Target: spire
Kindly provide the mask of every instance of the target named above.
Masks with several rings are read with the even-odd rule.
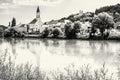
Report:
[[[39,5],[37,8],[37,13],[40,12]]]
[[[36,18],[39,18],[40,20],[40,10],[38,5],[36,13]]]

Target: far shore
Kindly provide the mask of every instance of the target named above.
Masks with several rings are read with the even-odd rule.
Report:
[[[51,39],[62,40],[86,40],[95,41],[93,40],[102,41],[102,40],[106,41],[109,40],[107,41],[111,40],[115,40],[119,41],[120,39],[120,38],[116,37],[106,38],[108,39],[95,38],[92,39],[88,38],[78,38],[72,39],[59,37],[57,38],[50,37],[44,38],[37,36],[28,36],[26,37],[21,37],[23,38],[19,37],[2,37],[0,38],[9,39],[43,39],[48,40],[46,39],[51,40]]]

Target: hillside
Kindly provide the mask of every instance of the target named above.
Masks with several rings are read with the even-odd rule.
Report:
[[[116,4],[116,5],[105,6],[98,9],[96,9],[95,14],[97,14],[103,12],[116,13],[116,12],[120,14],[120,4]]]
[[[105,6],[98,9],[97,8],[95,12],[87,12],[85,13],[81,12],[74,14],[72,14],[66,17],[64,17],[60,19],[56,20],[52,20],[46,23],[48,23],[52,21],[56,22],[60,22],[66,20],[70,20],[71,22],[78,21],[78,20],[82,22],[89,21],[91,22],[94,16],[94,14],[98,14],[102,12],[106,12],[113,16],[115,22],[116,22],[120,21],[120,4],[116,4],[116,5]]]
[[[114,19],[115,22],[120,22],[120,4],[115,4],[117,5],[113,5],[102,7],[98,9],[96,9],[95,14],[101,13],[102,12],[106,12],[112,15]]]

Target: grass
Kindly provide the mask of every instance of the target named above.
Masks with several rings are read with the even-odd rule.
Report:
[[[65,73],[59,72],[57,72],[53,73],[54,79],[57,80],[115,80],[113,79],[112,79],[112,75],[114,74],[108,74],[108,70],[105,68],[105,64],[103,64],[102,68],[99,69],[101,70],[95,70],[91,71],[91,69],[89,65],[87,65],[79,69],[74,69],[74,67],[73,65],[71,69],[70,67],[65,68]]]
[[[75,69],[75,66],[74,65],[70,65],[69,67],[64,68],[64,72],[57,70],[59,71],[53,71],[48,74],[50,75],[48,75],[44,72],[39,70],[39,68],[37,67],[32,67],[32,65],[26,63],[26,65],[21,65],[15,66],[14,61],[13,62],[8,52],[6,50],[6,52],[1,54],[0,57],[0,80],[114,80],[116,79],[112,79],[112,73],[111,75],[109,74],[108,73],[108,69],[105,68],[105,64],[103,64],[103,66],[98,70],[91,70],[90,66],[88,65],[84,66],[79,69]]]

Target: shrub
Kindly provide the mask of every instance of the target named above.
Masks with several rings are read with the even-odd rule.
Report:
[[[101,34],[102,39],[103,38],[107,38],[106,34],[104,34],[107,29],[107,35],[109,35],[109,32],[108,32],[110,28],[113,28],[114,26],[114,24],[113,17],[108,14],[109,13],[101,12],[103,13],[99,13],[96,17],[95,16],[92,22],[92,24],[94,28],[98,28]]]
[[[62,31],[61,28],[57,27],[56,26],[52,32],[54,38],[57,38],[62,34],[64,33]]]
[[[71,32],[73,28],[72,27],[71,23],[67,23],[66,25],[65,23],[65,34],[66,38],[72,38],[72,35],[71,37],[72,33]]]
[[[42,32],[42,37],[45,38],[49,36],[50,30],[48,28],[44,28],[46,29]]]
[[[65,32],[66,38],[74,39],[77,38],[77,33],[81,33],[80,32],[81,25],[80,22],[76,21],[78,22],[74,22],[73,26],[71,23],[66,24],[65,27]]]
[[[34,67],[31,65],[27,63],[25,65],[21,65],[15,66],[14,61],[15,60],[11,58],[10,53],[7,52],[7,50],[5,50],[5,53],[0,54],[0,80],[116,80],[117,79],[113,79],[112,75],[114,74],[108,74],[108,70],[105,65],[104,63],[103,66],[99,69],[95,70],[91,69],[91,66],[87,65],[83,66],[80,68],[76,69],[75,65],[74,64],[70,65],[69,66],[64,68],[64,72],[58,71],[51,71],[47,76],[45,72],[41,71],[39,67]],[[52,76],[52,79],[51,78]]]
[[[7,37],[24,37],[26,35],[24,33],[20,32],[19,32],[13,28],[11,28],[7,29],[4,33],[4,36]]]

